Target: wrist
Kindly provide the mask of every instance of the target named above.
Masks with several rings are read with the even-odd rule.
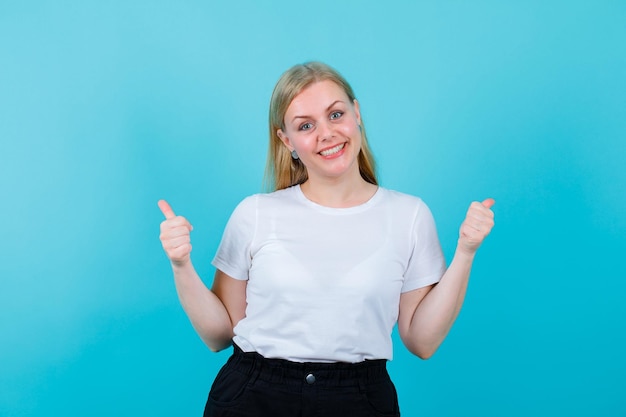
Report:
[[[464,247],[462,243],[460,242],[459,242],[456,249],[454,256],[454,259],[458,259],[458,260],[463,262],[472,263],[476,254],[476,249],[471,249]]]
[[[188,258],[186,260],[176,261],[170,260],[172,268],[175,272],[178,271],[182,271],[190,268],[194,268],[192,266],[191,260],[192,259]]]

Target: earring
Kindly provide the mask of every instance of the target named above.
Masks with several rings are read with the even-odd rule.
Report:
[[[296,150],[292,150],[294,151],[291,151],[291,156],[294,160],[298,160],[299,158],[298,154],[297,154]]]

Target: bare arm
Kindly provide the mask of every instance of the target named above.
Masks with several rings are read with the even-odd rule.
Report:
[[[208,347],[213,351],[218,351],[230,346],[233,335],[233,326],[244,316],[240,314],[242,302],[245,315],[245,295],[246,281],[237,281],[218,271],[214,285],[215,292],[208,289],[199,276],[192,264],[190,256],[191,248],[190,237],[191,225],[184,217],[176,216],[169,205],[165,201],[160,201],[159,206],[167,219],[161,224],[161,233],[160,237],[165,251],[171,262],[177,293],[182,306],[197,333]],[[231,317],[237,318],[235,322]]]
[[[230,340],[233,337],[232,330],[240,320],[245,317],[247,302],[246,297],[247,281],[237,280],[226,274],[220,270],[216,270],[212,290],[225,307],[227,311],[231,325],[230,328]]]
[[[202,340],[212,351],[217,352],[230,346],[233,335],[233,327],[239,320],[233,321],[227,306],[229,302],[221,299],[220,295],[228,294],[227,299],[233,300],[239,298],[243,300],[245,313],[245,291],[246,281],[238,281],[228,277],[223,279],[229,281],[228,285],[214,283],[213,291],[208,289],[199,277],[191,263],[182,266],[172,265],[177,293],[182,306],[194,328]],[[216,280],[220,273],[219,270],[216,274]],[[216,285],[221,291],[215,291]]]
[[[482,203],[472,203],[460,230],[460,236],[454,257],[449,267],[438,284],[401,294],[398,326],[403,342],[411,352],[424,359],[431,357],[443,341],[451,328],[460,311],[465,297],[471,269],[476,251],[484,239],[490,232],[494,224],[493,213],[490,208],[495,202],[489,198]]]

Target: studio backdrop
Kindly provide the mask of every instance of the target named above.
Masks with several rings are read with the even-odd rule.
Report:
[[[495,197],[496,226],[477,255],[464,309],[441,349],[427,362],[409,354],[394,331],[394,359],[388,366],[398,389],[402,416],[626,416],[626,262],[626,81],[626,3],[621,1],[269,1],[34,1],[0,3],[0,415],[10,417],[43,416],[200,416],[213,378],[231,351],[211,353],[196,335],[178,303],[169,264],[158,239],[162,216],[156,203],[163,198],[194,224],[192,259],[207,286],[215,273],[210,264],[230,213],[241,199],[261,189],[268,144],[268,103],[275,81],[293,64],[320,59],[341,71],[356,91],[383,186],[421,197],[433,211],[447,261],[451,260],[461,222],[471,201]]]

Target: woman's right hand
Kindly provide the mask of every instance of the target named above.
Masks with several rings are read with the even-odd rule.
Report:
[[[190,255],[192,248],[190,241],[190,233],[193,228],[191,224],[182,216],[176,216],[171,207],[165,200],[159,200],[158,205],[166,219],[160,224],[160,238],[164,250],[173,265],[178,266],[186,266],[190,261]]]

